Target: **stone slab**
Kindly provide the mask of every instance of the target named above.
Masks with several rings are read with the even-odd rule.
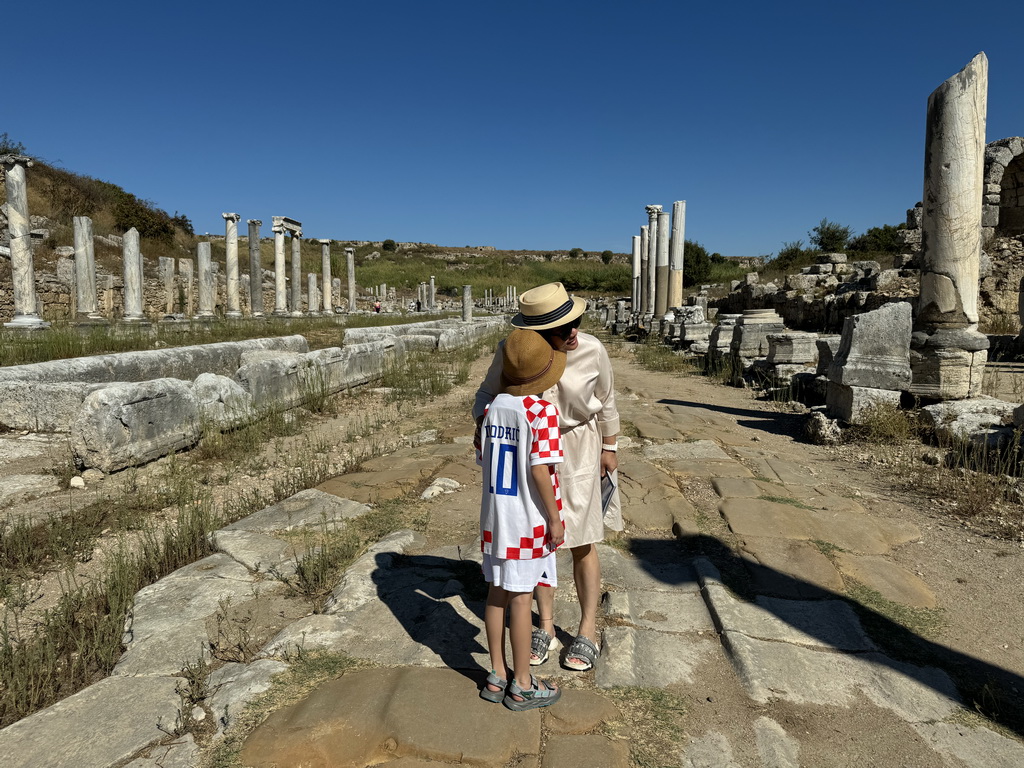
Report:
[[[260,656],[267,658],[278,657],[287,658],[301,651],[321,651],[333,653],[343,653],[345,649],[345,641],[352,631],[351,620],[347,615],[333,616],[315,614],[292,623],[280,631],[264,648]]]
[[[310,526],[333,525],[363,514],[370,509],[364,504],[337,496],[314,488],[305,490],[233,523],[225,527],[224,531],[247,531],[261,533],[269,533],[289,531]]]
[[[562,705],[557,707],[552,706],[545,714],[545,725],[550,732],[562,735],[591,733],[604,723],[616,721],[621,716],[616,706],[607,698],[592,691],[565,688],[559,703]]]
[[[686,746],[683,751],[680,764],[682,768],[740,768],[740,764],[736,762],[731,745],[725,735],[716,731],[709,731],[692,740]]]
[[[754,728],[758,752],[764,768],[800,768],[799,753],[799,742],[788,734],[780,724],[770,718],[762,716],[755,721]]]
[[[700,459],[708,459],[726,461],[732,460],[714,440],[696,440],[689,442],[678,442],[646,446],[643,451],[644,457],[649,460],[670,461]]]
[[[45,455],[49,447],[48,441],[17,439],[0,439],[0,466],[21,459]],[[0,424],[4,419],[0,418]]]
[[[230,663],[216,670],[210,675],[209,686],[213,693],[209,701],[210,708],[217,721],[218,730],[222,731],[233,723],[237,717],[252,700],[270,688],[274,677],[288,670],[290,665],[280,661],[269,659],[258,659],[249,664]]]
[[[633,420],[633,424],[640,438],[656,440],[665,440],[676,441],[683,438],[683,434],[673,427],[666,424],[658,419],[648,418],[637,418]]]
[[[1024,744],[984,728],[972,728],[962,724],[937,722],[935,723],[915,723],[914,728],[937,751],[953,756],[972,768],[1018,768],[1024,764]]]
[[[0,477],[0,509],[7,509],[16,504],[60,491],[58,479],[53,475],[18,474]]]
[[[712,480],[713,487],[720,498],[755,498],[763,493],[758,486],[757,482],[749,478],[735,478],[717,477]]]
[[[808,468],[783,460],[775,458],[767,458],[768,465],[783,484],[792,485],[807,485],[812,486],[819,482],[814,475]]]
[[[612,739],[602,734],[572,736],[554,735],[547,740],[542,761],[542,768],[573,768],[577,766],[591,768],[629,768],[632,764],[630,760],[630,750],[627,742],[619,739]],[[563,708],[567,705],[559,701],[554,707]]]
[[[653,688],[666,688],[676,684],[692,684],[696,678],[696,671],[707,658],[720,652],[720,645],[715,631],[682,635],[677,635],[626,627],[608,627],[604,630],[602,655],[595,669],[595,682],[600,689],[621,686],[637,686]],[[651,664],[652,659],[659,660],[657,664]]]
[[[759,593],[795,599],[816,599],[844,593],[844,582],[831,561],[813,543],[790,539],[747,536],[739,542],[744,565],[750,574]]]
[[[107,678],[51,706],[0,730],[0,750],[5,768],[82,768],[86,766],[109,766],[121,763],[146,747],[166,738],[167,734],[157,726],[173,729],[181,700],[175,691],[179,679],[167,677],[144,677],[128,678],[115,676]],[[102,738],[96,738],[98,725],[102,724]]]
[[[824,705],[847,707],[854,705],[858,691],[878,706],[892,710],[907,722],[922,723],[944,720],[961,704],[953,683],[946,673],[934,668],[918,667],[893,660],[879,653],[857,654],[833,653],[782,643],[754,639],[738,632],[726,631],[721,637],[750,696],[762,704],[776,698],[799,704]]]
[[[629,556],[606,544],[599,544],[598,549],[602,572],[602,583],[605,588],[629,591],[687,591],[695,594],[700,590],[696,575],[688,563],[681,560],[669,562],[653,562],[647,558]],[[571,574],[571,570],[565,570],[559,560],[559,573]]]
[[[706,478],[729,477],[752,478],[753,474],[750,470],[737,461],[730,459],[726,461],[714,460],[688,460],[666,461],[664,466],[671,472],[682,477],[702,477]]]
[[[870,588],[875,590],[888,600],[918,608],[935,608],[937,604],[935,595],[925,582],[915,574],[882,557],[859,556],[848,553],[836,552],[835,557],[836,566],[843,575],[855,579]]]
[[[284,574],[294,573],[296,558],[302,552],[297,552],[295,546],[288,542],[274,537],[248,531],[222,529],[211,534],[211,542],[215,549],[228,555],[251,571],[266,573],[272,570]]]
[[[714,631],[714,625],[701,594],[669,592],[653,592],[634,590],[627,592],[607,592],[603,602],[603,609],[606,617],[627,622],[640,628],[664,632],[681,633],[694,632],[699,630]]]

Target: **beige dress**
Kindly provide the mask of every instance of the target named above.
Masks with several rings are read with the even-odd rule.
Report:
[[[560,414],[559,425],[563,436],[565,460],[558,468],[563,504],[566,545],[572,547],[603,541],[604,531],[600,487],[600,460],[602,437],[616,435],[619,430],[619,418],[616,406],[611,365],[606,350],[595,336],[578,332],[578,348],[567,352],[566,370],[556,386],[542,393],[543,398],[555,404]],[[500,391],[500,376],[503,358],[503,341],[498,347],[484,381],[478,390],[473,410],[474,418],[479,419],[484,413],[485,407]]]

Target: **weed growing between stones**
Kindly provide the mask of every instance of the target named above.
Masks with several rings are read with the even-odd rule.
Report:
[[[173,727],[168,727],[159,722],[156,727],[173,737],[178,737],[188,732],[195,732],[203,720],[208,724],[208,729],[213,727],[212,718],[206,717],[205,704],[212,693],[208,683],[211,666],[202,655],[185,663],[180,672],[181,681],[176,684],[175,690],[180,702]],[[204,717],[196,719],[195,711],[197,707],[204,711]]]
[[[641,366],[651,371],[677,373],[695,373],[697,369],[694,361],[677,353],[656,338],[650,336],[642,343],[638,343],[633,346],[634,359]]]
[[[880,402],[865,409],[858,418],[858,424],[852,426],[843,433],[846,441],[865,442],[875,444],[890,444],[894,442],[902,442],[920,436],[922,429],[915,414],[904,411],[892,403]]]
[[[848,596],[858,613],[866,631],[870,637],[883,643],[892,644],[897,642],[889,628],[887,620],[906,628],[914,636],[926,638],[935,638],[943,627],[943,614],[941,609],[917,608],[892,601],[886,598],[877,591],[847,576],[844,579]],[[901,636],[907,635],[901,632]]]
[[[790,505],[798,508],[810,510],[815,508],[805,504],[796,499],[789,497],[784,497],[762,494],[757,498],[774,503]]]
[[[678,764],[680,747],[685,737],[683,720],[686,710],[682,699],[665,690],[633,687],[611,689],[623,718],[620,722],[605,724],[605,734],[614,739],[626,739],[630,743],[632,763],[639,768],[656,768]]]
[[[253,599],[240,606],[233,605],[230,598],[218,601],[218,609],[214,617],[214,628],[211,633],[210,648],[212,657],[220,661],[243,663],[248,664],[256,659],[266,640],[257,630],[264,624],[265,611],[259,590],[253,589]]]

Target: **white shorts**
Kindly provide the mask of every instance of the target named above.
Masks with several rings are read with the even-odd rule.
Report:
[[[536,586],[544,586],[557,587],[557,577],[555,553],[551,552],[543,557],[523,560],[502,559],[484,553],[482,565],[484,577],[487,582],[510,592],[532,592]]]

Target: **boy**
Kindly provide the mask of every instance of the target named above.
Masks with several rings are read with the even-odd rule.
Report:
[[[566,352],[557,351],[536,331],[515,329],[504,342],[501,393],[489,404],[481,426],[481,443],[478,461],[483,466],[483,489],[481,507],[481,541],[484,576],[490,585],[485,612],[485,624],[492,669],[480,694],[486,701],[501,702],[515,712],[551,705],[561,696],[560,689],[546,682],[535,680],[530,673],[532,592],[537,585],[557,587],[555,551],[565,538],[555,465],[563,460],[556,407],[537,394],[555,385],[565,369]],[[505,651],[505,610],[509,610],[509,630],[513,664],[510,674]]]

